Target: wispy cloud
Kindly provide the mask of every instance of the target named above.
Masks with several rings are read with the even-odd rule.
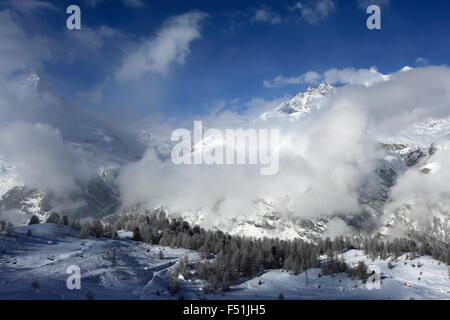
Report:
[[[254,21],[263,22],[264,22],[275,25],[281,23],[282,21],[281,15],[275,12],[269,7],[266,5],[262,5],[260,8],[255,10],[253,18]]]
[[[102,47],[106,39],[113,39],[122,38],[126,36],[119,30],[110,27],[105,25],[93,28],[86,26],[76,32],[67,31],[66,36],[84,48],[98,49]]]
[[[293,11],[299,10],[303,19],[310,24],[316,24],[325,19],[332,13],[336,10],[337,6],[336,2],[333,0],[318,0],[314,1],[310,1],[306,3],[298,1],[294,6],[290,7],[290,10]]]
[[[177,16],[168,19],[154,36],[143,40],[124,58],[123,62],[116,75],[119,80],[129,80],[138,78],[147,73],[166,74],[170,66],[175,63],[180,64],[184,64],[186,58],[190,51],[190,46],[191,42],[200,37],[200,24],[207,16],[207,14],[199,11],[193,11]]]
[[[429,60],[426,58],[422,57],[418,57],[415,62],[415,65],[420,66],[424,66],[429,64]]]
[[[287,85],[298,84],[314,84],[318,82],[320,78],[320,76],[317,72],[311,71],[310,71],[296,77],[285,77],[281,75],[280,75],[276,77],[271,80],[264,80],[263,83],[265,87],[270,88],[279,87]]]
[[[57,51],[55,42],[49,38],[43,35],[32,34],[20,24],[20,20],[11,10],[0,11],[0,63],[0,77],[7,76],[12,73],[38,67],[45,61],[46,62],[53,60],[55,52]]]
[[[372,84],[377,82],[389,80],[390,76],[378,72],[377,67],[372,67],[369,69],[362,68],[362,69],[349,68],[339,69],[333,68],[326,71],[322,74],[314,71],[310,71],[295,77],[287,77],[280,75],[270,80],[263,80],[264,86],[268,88],[283,87],[281,86],[296,84],[315,84],[322,80],[323,80],[330,84],[344,85],[349,84],[354,84],[370,86]]]
[[[325,81],[331,84],[362,84],[368,86],[372,84],[377,82],[389,80],[389,75],[385,75],[380,73],[374,66],[369,69],[357,69],[353,68],[337,69],[331,69],[325,72],[323,77]]]

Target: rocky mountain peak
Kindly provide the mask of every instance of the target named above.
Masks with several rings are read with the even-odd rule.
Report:
[[[272,112],[265,112],[259,117],[263,119],[274,118],[280,118],[284,117],[288,115],[291,118],[296,119],[300,118],[314,110],[320,109],[323,102],[323,98],[334,93],[335,92],[335,88],[324,81],[316,88],[311,86],[306,89],[305,92],[301,92],[299,93],[291,99],[282,103]]]

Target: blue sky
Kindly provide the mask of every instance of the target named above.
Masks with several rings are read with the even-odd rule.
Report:
[[[8,11],[13,19],[38,45],[39,49],[25,45],[26,50],[43,58],[31,60],[26,65],[35,69],[45,76],[56,92],[79,106],[107,113],[119,112],[141,117],[154,112],[170,117],[181,118],[188,115],[211,112],[218,104],[231,108],[244,108],[255,98],[269,100],[295,94],[325,78],[324,72],[333,68],[343,70],[347,68],[368,69],[375,65],[380,73],[390,73],[406,65],[415,66],[430,64],[447,65],[450,52],[450,23],[448,19],[449,1],[437,1],[366,0],[268,1],[163,1],[141,0],[57,0],[53,1],[13,0],[1,2],[0,10]],[[366,29],[366,7],[373,3],[381,6],[382,30],[370,30]],[[82,30],[66,30],[66,7],[72,4],[80,5]],[[272,81],[278,76],[279,82]]]

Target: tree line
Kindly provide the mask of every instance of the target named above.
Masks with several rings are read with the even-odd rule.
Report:
[[[242,278],[255,276],[269,269],[281,269],[298,274],[308,269],[322,267],[321,275],[344,272],[362,279],[367,278],[367,268],[360,264],[355,268],[351,268],[340,258],[344,252],[353,249],[361,249],[371,259],[395,259],[407,252],[411,258],[428,255],[450,265],[450,249],[448,244],[430,238],[419,242],[411,239],[401,238],[386,241],[378,237],[352,237],[320,238],[312,243],[301,239],[283,240],[276,238],[267,238],[257,239],[230,235],[218,230],[206,230],[197,226],[193,226],[180,218],[169,218],[162,209],[138,214],[112,215],[102,221],[97,219],[83,222],[76,220],[70,221],[66,216],[60,217],[56,212],[50,215],[46,222],[69,225],[80,232],[80,238],[86,238],[90,236],[118,239],[117,230],[133,231],[133,240],[161,246],[178,247],[198,251],[201,257],[195,266],[197,277],[208,281],[204,291],[219,289],[228,290],[230,285]],[[173,282],[175,288],[176,278],[181,273],[185,278],[189,276],[191,268],[188,261],[182,261],[175,269]],[[8,226],[0,224],[0,231]],[[32,218],[30,222],[36,223],[36,219]],[[320,256],[326,256],[325,260]]]

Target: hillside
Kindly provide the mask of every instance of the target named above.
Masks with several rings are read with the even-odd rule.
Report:
[[[131,233],[119,232],[120,240],[100,238],[79,239],[77,232],[67,227],[54,224],[42,224],[15,228],[16,236],[2,235],[1,245],[3,249],[0,255],[0,299],[177,299],[180,295],[187,299],[277,299],[281,293],[285,299],[450,299],[450,282],[446,265],[429,257],[422,257],[410,260],[405,253],[393,263],[393,270],[387,267],[389,260],[370,260],[359,250],[351,250],[344,253],[344,258],[351,266],[363,260],[370,267],[377,267],[381,272],[381,289],[368,289],[360,280],[349,278],[345,273],[318,277],[320,269],[308,269],[309,283],[306,287],[305,272],[295,276],[289,271],[275,270],[267,270],[253,278],[243,278],[226,292],[219,291],[206,294],[202,291],[204,281],[197,278],[195,274],[195,262],[199,259],[199,255],[192,251],[142,243],[130,240]],[[175,294],[171,294],[168,289],[171,284],[171,275],[177,262],[183,260],[186,255],[193,267],[191,279],[185,279],[180,275],[178,279],[180,290]],[[81,270],[81,289],[68,290],[66,285],[67,277],[66,270],[71,265],[78,265]],[[113,246],[117,246],[116,265],[112,266]],[[164,256],[159,256],[160,249]],[[325,262],[326,256],[320,258]]]

